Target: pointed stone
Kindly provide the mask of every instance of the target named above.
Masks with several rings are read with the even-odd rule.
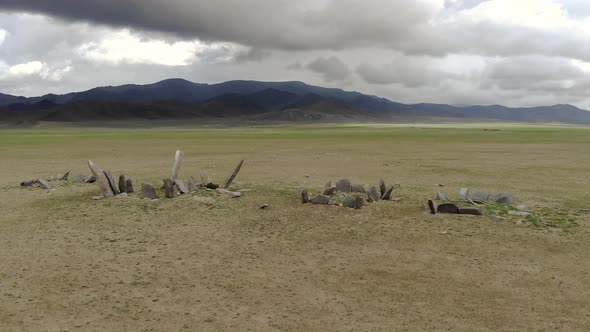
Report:
[[[122,192],[120,192],[118,187],[114,180],[114,179],[110,171],[104,171],[104,174],[108,180],[109,186],[111,190],[114,195],[118,195]]]
[[[225,181],[222,187],[223,188],[228,189],[231,184],[235,178],[238,174],[242,166],[243,166],[244,160],[241,160],[232,173]]]
[[[67,172],[62,176],[57,180],[63,181],[67,181],[69,177],[70,173],[69,171]]]
[[[102,169],[92,162],[93,161],[88,160],[88,165],[93,174],[94,177],[104,197],[111,197],[113,196],[113,192],[111,189],[109,182]]]
[[[191,176],[188,181],[188,189],[190,193],[195,192],[199,190],[199,186],[193,177]]]
[[[165,196],[170,199],[175,197],[175,195],[174,182],[169,179],[164,179],[163,182],[164,182]]]
[[[51,187],[46,179],[37,179],[37,181],[36,181],[41,187],[41,188],[49,190]]]
[[[174,182],[175,185],[182,194],[186,194],[190,193],[189,189],[186,186],[182,180],[178,179],[177,178]]]
[[[379,186],[380,192],[380,197],[383,197],[387,191],[387,188],[385,183],[384,180],[380,180]]]
[[[381,200],[390,200],[394,189],[393,185],[392,187],[391,187],[387,190],[386,191],[384,195],[382,195]]]
[[[179,150],[177,150],[175,156],[175,160],[172,168],[170,180],[175,181],[178,177],[182,162],[183,156],[183,152]]]
[[[335,194],[336,190],[336,187],[327,187],[329,188],[325,188],[323,192],[323,195],[331,196]]]
[[[368,192],[367,191],[368,201],[371,202],[375,202],[380,200],[380,196],[375,186],[371,186]]]
[[[142,194],[145,199],[157,199],[159,198],[156,193],[154,186],[148,183],[142,183],[141,190],[142,188]]]
[[[310,199],[309,194],[307,190],[303,190],[301,194],[302,204],[305,204],[310,203],[311,200]]]

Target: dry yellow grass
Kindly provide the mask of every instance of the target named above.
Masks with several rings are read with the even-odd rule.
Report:
[[[501,131],[485,131],[477,125],[419,126],[322,126],[218,129],[196,128],[118,130],[51,128],[0,132],[0,331],[67,331],[104,330],[155,331],[278,330],[295,331],[420,330],[491,331],[590,330],[590,265],[586,254],[590,247],[590,203],[590,128],[495,126]],[[169,173],[176,148],[184,151],[182,179],[206,170],[216,182],[222,182],[240,158],[247,158],[236,187],[254,189],[238,199],[200,195],[150,202],[134,197],[94,201],[99,189],[94,185],[63,184],[50,193],[37,188],[18,188],[18,181],[67,171],[89,173],[84,163],[89,158],[116,175],[124,173],[134,178],[137,189],[143,181],[159,184]],[[426,200],[441,189],[453,196],[461,186],[513,192],[519,203],[543,216],[538,225],[515,226],[515,217],[501,222],[483,217],[423,215]],[[304,187],[317,192],[326,181],[344,177],[356,183],[377,184],[379,179],[402,185],[395,195],[403,199],[399,202],[378,202],[358,211],[337,207],[300,205],[297,193]],[[263,203],[271,204],[268,210],[257,209]]]

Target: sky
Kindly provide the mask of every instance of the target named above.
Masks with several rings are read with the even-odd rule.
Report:
[[[200,83],[215,83],[231,80],[296,81],[377,95],[399,102],[410,103],[428,102],[458,105],[499,104],[510,106],[529,106],[571,104],[590,110],[590,0],[584,0],[209,0],[0,0],[0,93],[29,96],[86,90],[98,86],[153,83],[168,78],[181,78]]]

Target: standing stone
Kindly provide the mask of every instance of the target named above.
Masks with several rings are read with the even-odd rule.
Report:
[[[69,171],[67,172],[62,176],[57,180],[63,181],[67,181],[69,177],[70,173]]]
[[[430,213],[434,215],[437,211],[436,210],[435,204],[434,204],[433,200],[428,200],[429,210],[430,208]]]
[[[390,200],[394,189],[394,187],[392,186],[382,195],[381,200]]]
[[[500,194],[494,195],[490,197],[490,200],[497,203],[506,204],[512,204],[514,203],[514,199],[513,194],[509,193],[502,193]]]
[[[87,178],[83,175],[79,173],[75,175],[74,175],[71,181],[75,183],[84,183],[86,179]]]
[[[352,189],[352,185],[350,181],[347,179],[343,179],[336,182],[336,185],[337,191],[346,193],[350,193]]]
[[[126,193],[134,193],[135,191],[134,192],[133,182],[131,178],[130,177],[126,177],[126,189],[127,189]]]
[[[311,202],[308,191],[306,189],[304,190],[303,190],[301,194],[302,204],[306,204]]]
[[[351,191],[357,193],[366,193],[366,191],[363,185],[352,185],[351,187]]]
[[[380,195],[380,197],[383,197],[387,191],[387,188],[385,183],[384,180],[381,179],[379,183]]]
[[[37,179],[37,181],[36,181],[41,187],[41,188],[49,190],[51,187],[46,179]]]
[[[479,216],[483,215],[482,211],[480,209],[473,207],[462,207],[464,208],[459,208],[458,211],[459,214],[471,215],[475,215]]]
[[[319,195],[311,199],[311,203],[313,204],[320,205],[328,205],[330,202],[330,197],[328,196],[323,195]]]
[[[241,169],[244,163],[244,160],[241,160],[232,173],[225,181],[222,187],[222,188],[226,189],[230,186],[237,175]]]
[[[443,201],[449,200],[448,199],[445,193],[441,192],[437,192],[437,199]]]
[[[182,180],[178,179],[177,178],[174,182],[174,183],[178,189],[182,194],[186,194],[190,193],[189,189],[186,186]]]
[[[95,178],[98,185],[101,190],[104,197],[112,197],[113,195],[109,181],[105,175],[105,173],[95,164],[92,161],[88,160],[88,165],[93,174],[94,178]]]
[[[118,187],[120,192],[123,193],[127,193],[127,179],[125,175],[120,175],[118,183]]]
[[[190,193],[195,192],[199,190],[199,187],[197,183],[193,177],[191,176],[188,181],[188,189]]]
[[[479,190],[470,190],[468,194],[468,198],[469,198],[476,202],[483,202],[481,203],[488,201],[491,195],[490,193],[485,191]]]
[[[164,182],[165,196],[170,199],[175,197],[175,195],[174,182],[169,179],[164,179],[163,182]]]
[[[108,180],[109,186],[114,195],[118,195],[121,193],[114,180],[110,171],[104,171],[104,174]]]
[[[380,196],[375,187],[376,186],[371,186],[368,192],[367,193],[369,202],[374,202],[379,201],[381,196]]]
[[[325,188],[323,192],[323,195],[331,196],[335,194],[336,190],[336,187],[327,187],[329,188]]]
[[[348,208],[359,209],[363,207],[365,202],[363,198],[359,196],[347,196],[344,201],[342,205]]]
[[[141,190],[142,188],[142,194],[145,199],[158,199],[154,186],[148,183],[142,183]]]
[[[29,187],[33,186],[36,181],[34,180],[27,180],[29,181],[24,181],[20,183],[20,186],[25,187]]]
[[[442,204],[437,207],[437,212],[439,213],[454,214],[458,214],[459,212],[459,208],[454,204],[448,203],[444,203],[446,204]]]
[[[172,168],[170,180],[175,181],[178,177],[178,176],[182,162],[183,156],[183,152],[179,150],[177,150],[175,156],[175,160]]]
[[[469,189],[467,188],[461,188],[459,191],[458,195],[458,199],[463,200],[467,200],[469,192]]]

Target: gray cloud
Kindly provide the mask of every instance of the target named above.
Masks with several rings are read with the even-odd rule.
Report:
[[[322,75],[325,82],[341,81],[346,79],[351,75],[351,71],[349,67],[341,60],[334,56],[326,58],[320,57],[308,64],[305,68],[312,71]]]
[[[434,67],[429,58],[423,57],[412,57],[396,56],[392,63],[379,66],[365,63],[360,64],[356,69],[356,73],[366,82],[370,84],[388,85],[389,84],[401,84],[410,87],[418,87],[428,85],[434,85],[439,84],[442,80],[457,77],[457,75],[442,71]]]

